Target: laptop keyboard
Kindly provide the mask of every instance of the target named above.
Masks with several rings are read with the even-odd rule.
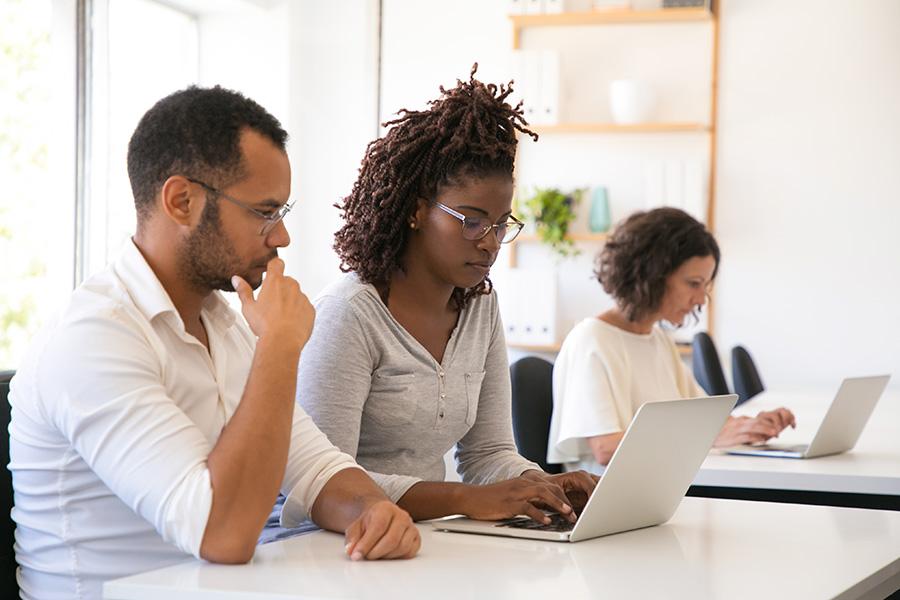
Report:
[[[762,444],[753,448],[769,451],[782,451],[804,453],[808,448],[808,444],[788,445],[779,445],[773,444],[774,445]]]
[[[550,523],[545,525],[528,517],[517,517],[500,522],[495,526],[500,527],[506,527],[522,529],[557,532],[564,532],[571,531],[575,524],[570,522],[558,514],[547,515],[552,519]]]

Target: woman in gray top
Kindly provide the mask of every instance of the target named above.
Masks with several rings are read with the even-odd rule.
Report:
[[[512,89],[478,82],[473,67],[470,80],[446,91],[424,111],[402,111],[384,137],[369,144],[354,188],[341,207],[345,223],[336,236],[335,246],[347,275],[324,291],[316,301],[316,325],[299,364],[298,401],[335,445],[355,458],[402,508],[418,520],[463,513],[475,518],[496,519],[525,514],[549,523],[540,508],[549,508],[571,518],[592,490],[596,480],[584,472],[550,475],[517,454],[511,428],[509,372],[502,324],[488,274],[502,243],[512,241],[523,225],[511,215],[516,131],[534,137],[518,109],[505,102]],[[454,446],[463,483],[445,483],[444,455]]]

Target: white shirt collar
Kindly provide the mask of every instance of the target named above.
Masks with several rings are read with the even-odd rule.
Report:
[[[114,270],[124,285],[136,306],[148,321],[152,321],[157,316],[169,314],[184,328],[182,319],[168,293],[134,242],[130,240],[124,246],[123,250],[115,262]],[[224,330],[230,328],[235,322],[236,316],[219,291],[213,291],[203,303],[203,309],[216,327]]]

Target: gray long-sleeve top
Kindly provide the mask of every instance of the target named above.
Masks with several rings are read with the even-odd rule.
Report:
[[[509,370],[503,331],[495,293],[474,297],[460,315],[440,363],[395,320],[372,285],[361,283],[355,274],[349,274],[328,287],[316,300],[316,321],[313,333],[301,356],[296,399],[335,446],[355,458],[395,502],[417,481],[444,481],[445,474],[444,456],[455,444],[458,470],[465,483],[485,484],[517,477],[527,470],[541,468],[518,454],[512,437]]]

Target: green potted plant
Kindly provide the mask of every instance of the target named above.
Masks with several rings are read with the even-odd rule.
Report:
[[[542,242],[549,245],[551,249],[563,257],[572,256],[578,254],[578,250],[570,239],[566,237],[569,225],[575,218],[575,208],[580,200],[582,193],[580,189],[567,194],[556,188],[536,188],[532,196],[524,200],[524,208],[527,218],[534,223],[537,234]]]

